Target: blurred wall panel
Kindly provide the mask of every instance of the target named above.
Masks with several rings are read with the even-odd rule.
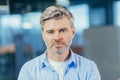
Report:
[[[120,78],[120,29],[119,27],[107,26],[105,27],[99,27],[87,29],[84,33],[84,41],[85,39],[84,48],[84,56],[95,61],[96,62],[101,74],[102,78],[102,80],[119,80]]]

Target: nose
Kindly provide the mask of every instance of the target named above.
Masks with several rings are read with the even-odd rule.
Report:
[[[63,38],[61,34],[57,32],[58,33],[55,33],[53,40],[53,42],[59,43],[60,42],[64,39]]]

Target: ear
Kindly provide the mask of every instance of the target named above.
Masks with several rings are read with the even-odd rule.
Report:
[[[72,28],[72,31],[73,39],[74,37],[76,33],[76,32],[75,28]]]

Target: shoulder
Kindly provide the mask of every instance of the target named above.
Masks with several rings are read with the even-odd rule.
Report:
[[[83,72],[90,72],[88,73],[92,72],[99,73],[97,66],[95,62],[82,56],[75,54],[74,54],[76,58],[76,62],[78,70],[81,70]]]
[[[37,71],[40,71],[38,70],[40,66],[41,57],[44,55],[41,55],[25,63],[22,67],[19,73],[18,80],[34,80],[32,78],[35,76]]]
[[[96,65],[95,62],[89,59],[84,57],[84,56],[79,55],[75,53],[73,53],[77,63],[77,65],[84,66],[88,67],[87,66],[89,67],[95,65]]]
[[[82,56],[75,54],[74,54],[76,58],[75,62],[76,60],[77,69],[82,72],[87,73],[89,72],[90,74],[92,72],[99,73],[97,66],[95,62]]]
[[[40,66],[42,55],[43,57],[43,54],[30,60],[25,63],[22,67],[22,68],[26,68],[30,70],[32,70],[32,69]]]
[[[95,62],[82,56],[75,54],[74,53],[76,63],[77,65],[77,69],[79,74],[85,77],[86,77],[91,80],[101,80],[100,74],[99,71]]]

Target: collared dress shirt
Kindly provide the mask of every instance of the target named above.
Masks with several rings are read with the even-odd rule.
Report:
[[[94,62],[79,55],[78,55],[71,51],[71,54],[67,64],[65,68],[63,79],[64,80],[101,80],[100,74],[96,65]],[[54,69],[50,64],[46,55],[46,51],[45,53],[25,63],[22,67],[18,77],[18,80],[59,80],[58,74],[57,73]]]

